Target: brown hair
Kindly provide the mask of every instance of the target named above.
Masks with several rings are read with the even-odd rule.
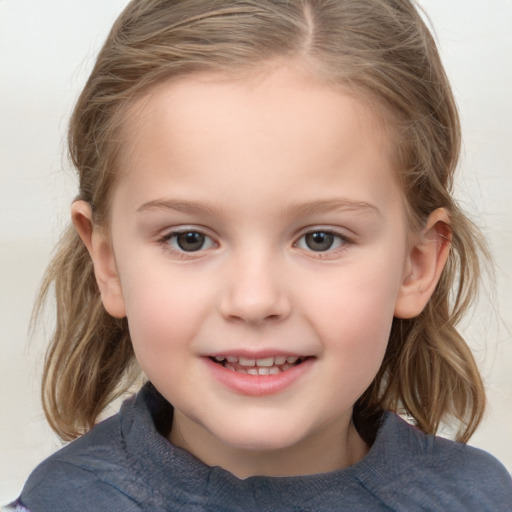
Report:
[[[376,417],[382,409],[403,410],[427,433],[435,433],[441,422],[453,417],[460,422],[457,438],[465,442],[474,431],[483,414],[485,399],[481,379],[471,352],[455,327],[474,297],[479,274],[478,252],[483,248],[477,230],[458,208],[451,195],[460,142],[459,120],[452,93],[432,37],[417,10],[409,0],[134,0],[128,5],[113,26],[72,115],[69,130],[69,153],[80,178],[79,198],[92,204],[94,223],[107,226],[109,198],[117,176],[116,158],[123,147],[119,129],[130,105],[158,83],[198,72],[243,73],[276,59],[301,60],[321,78],[342,85],[372,102],[392,122],[396,149],[394,157],[404,191],[404,200],[412,227],[419,228],[433,210],[444,206],[451,217],[452,247],[447,266],[427,307],[418,317],[408,320],[395,319],[384,361],[377,377],[354,407],[354,420],[367,439],[371,439]],[[87,250],[71,226],[63,237],[44,280],[37,306],[39,311],[53,285],[57,304],[57,324],[45,363],[43,382],[43,405],[50,424],[62,438],[70,439],[91,428],[100,412],[132,382],[137,370],[126,320],[113,319],[104,310]]]

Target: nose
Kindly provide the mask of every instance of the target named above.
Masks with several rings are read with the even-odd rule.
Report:
[[[249,324],[257,325],[263,323],[281,321],[285,319],[290,315],[292,306],[284,275],[275,258],[269,257],[259,257],[253,255],[249,258],[240,258],[229,263],[229,267],[224,284],[222,297],[220,303],[220,310],[222,315],[226,320],[243,322]]]

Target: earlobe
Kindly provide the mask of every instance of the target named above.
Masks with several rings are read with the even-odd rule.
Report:
[[[108,313],[114,317],[118,318],[122,318],[126,316],[126,310],[121,285],[117,271],[114,255],[110,242],[104,232],[99,227],[94,225],[91,206],[86,201],[78,200],[73,203],[71,207],[71,213],[72,221],[79,235],[86,247],[93,262],[96,280],[100,291],[103,304]]]
[[[416,236],[411,245],[404,271],[403,281],[402,281],[395,306],[395,317],[405,319],[412,318],[420,314],[426,306],[436,287],[448,258],[452,236],[448,212],[443,208],[439,208],[430,214],[421,233]]]

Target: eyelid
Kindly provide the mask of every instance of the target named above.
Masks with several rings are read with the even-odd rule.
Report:
[[[159,236],[157,242],[165,251],[177,256],[182,259],[195,259],[203,256],[206,251],[219,245],[214,236],[209,233],[209,230],[201,226],[186,225],[167,229],[163,235]],[[196,251],[187,251],[171,246],[170,241],[172,238],[185,233],[198,233],[204,236],[212,242],[209,247],[199,249]]]
[[[295,239],[293,246],[294,247],[305,252],[308,256],[320,259],[336,258],[342,251],[343,253],[347,248],[355,243],[353,236],[347,235],[346,231],[336,228],[321,225],[319,226],[311,226],[303,229]],[[298,247],[299,241],[309,234],[313,233],[324,233],[332,235],[341,241],[340,245],[331,249],[328,249],[324,251],[315,251],[311,249]]]

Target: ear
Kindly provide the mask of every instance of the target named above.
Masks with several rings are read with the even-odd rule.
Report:
[[[452,235],[449,216],[445,208],[439,208],[430,214],[422,231],[413,238],[404,270],[403,280],[399,292],[395,306],[395,317],[404,319],[413,318],[422,312],[433,293],[448,259]]]
[[[114,255],[110,241],[102,229],[95,225],[92,218],[92,210],[90,204],[85,201],[79,200],[73,203],[71,207],[71,213],[72,221],[80,237],[87,248],[93,262],[96,280],[100,291],[103,304],[108,313],[114,317],[118,318],[122,318],[126,316],[126,310],[120,281],[118,275]]]

